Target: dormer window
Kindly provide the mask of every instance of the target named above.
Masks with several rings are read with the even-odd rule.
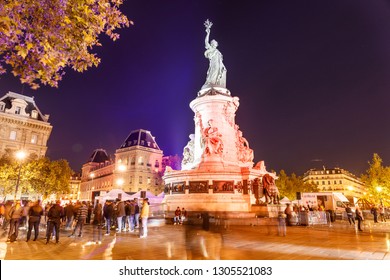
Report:
[[[4,102],[0,102],[0,112],[3,112],[5,108],[5,103]]]
[[[18,114],[18,116],[21,112],[21,107],[20,106],[16,106],[15,109],[15,114]]]
[[[37,119],[38,117],[38,111],[34,110],[32,110],[31,115],[31,116],[33,119]]]

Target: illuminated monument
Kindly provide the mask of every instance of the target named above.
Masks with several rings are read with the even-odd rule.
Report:
[[[263,162],[257,163],[255,167],[253,162],[254,154],[238,125],[235,122],[235,117],[239,104],[239,98],[231,96],[230,92],[226,87],[226,78],[227,70],[223,63],[223,56],[217,48],[218,44],[215,40],[209,41],[210,31],[212,24],[208,19],[205,23],[206,30],[205,47],[205,57],[209,59],[209,66],[205,83],[194,100],[190,103],[190,107],[194,113],[195,132],[189,136],[190,140],[183,150],[182,170],[174,170],[167,168],[163,177],[166,195],[165,203],[168,211],[173,211],[178,207],[184,207],[189,211],[204,211],[253,212],[256,199],[252,192],[252,182],[266,174],[275,175],[267,172]]]

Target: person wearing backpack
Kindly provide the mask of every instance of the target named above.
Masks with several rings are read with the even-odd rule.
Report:
[[[47,215],[48,219],[48,225],[49,227],[47,233],[46,240],[46,244],[48,244],[53,231],[54,228],[55,230],[56,238],[56,242],[58,245],[59,241],[59,234],[61,222],[61,218],[63,217],[63,208],[60,204],[60,200],[57,200],[55,204],[51,207],[50,208]]]

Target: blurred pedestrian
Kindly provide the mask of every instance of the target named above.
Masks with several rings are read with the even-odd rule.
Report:
[[[95,207],[93,211],[93,220],[92,224],[93,228],[93,242],[96,242],[96,244],[100,244],[102,239],[102,228],[103,214],[102,205],[97,200]]]
[[[354,226],[355,224],[355,218],[353,216],[353,211],[349,204],[348,203],[346,208],[347,216],[348,220],[350,224],[351,226],[353,222]]]
[[[2,228],[6,232],[11,220],[10,213],[11,207],[12,209],[13,202],[9,201],[7,201],[4,206],[4,216]]]
[[[63,212],[63,208],[60,204],[60,200],[57,200],[55,204],[51,206],[49,210],[47,215],[48,221],[48,228],[46,238],[46,244],[48,244],[53,231],[54,229],[55,231],[55,235],[56,243],[59,243],[59,235],[61,222],[61,218],[62,218],[64,214]]]
[[[113,218],[114,209],[113,204],[112,202],[107,200],[103,208],[103,215],[105,219],[106,223],[106,234],[104,235],[109,235],[110,233],[111,225],[111,221]]]
[[[146,238],[148,233],[147,225],[148,221],[149,213],[149,207],[148,198],[144,198],[143,201],[143,203],[140,215],[141,221],[141,227],[140,234],[140,238]]]
[[[373,216],[374,220],[374,223],[378,223],[378,210],[376,206],[377,205],[374,205],[372,206],[370,211]]]
[[[117,199],[116,208],[117,228],[116,230],[118,234],[119,233],[122,231],[124,231],[125,225],[123,222],[123,217],[127,216],[126,215],[125,208],[125,204],[123,200],[122,202],[119,198]]]
[[[356,216],[357,221],[358,219],[358,229],[359,231],[363,231],[362,228],[362,223],[364,220],[363,214],[359,207],[357,205],[356,208],[356,212],[355,210]]]
[[[32,207],[30,207],[28,214],[29,215],[28,224],[28,229],[26,243],[30,240],[32,230],[34,227],[34,237],[33,241],[36,241],[38,237],[39,231],[39,227],[41,219],[41,215],[42,216],[44,211],[43,210],[42,206],[40,204],[40,200],[39,200],[34,203]]]
[[[385,209],[382,204],[379,206],[379,212],[381,220],[381,222],[386,222],[385,211]]]
[[[9,215],[10,217],[10,228],[8,234],[8,238],[7,242],[14,241],[16,241],[17,240],[20,222],[23,212],[23,208],[20,203],[20,201],[16,201],[15,205],[11,207]],[[14,240],[11,240],[11,235],[14,235]]]
[[[77,230],[78,228],[79,230],[79,232],[78,237],[82,237],[82,233],[84,224],[85,224],[88,212],[87,204],[84,200],[81,205],[82,206],[78,208],[76,216],[76,224],[71,235],[68,237],[74,237]]]
[[[72,228],[73,221],[74,217],[74,206],[72,202],[69,202],[64,209],[65,214],[66,218],[66,221],[65,230],[71,230]]]

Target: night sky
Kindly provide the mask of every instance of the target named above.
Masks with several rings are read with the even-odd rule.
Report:
[[[367,169],[373,153],[378,153],[386,165],[390,165],[390,1],[380,0],[275,1],[243,1],[125,0],[122,10],[135,25],[120,31],[121,38],[114,43],[102,35],[103,46],[94,49],[102,59],[100,66],[79,74],[69,68],[58,89],[43,86],[36,91],[24,86],[10,74],[0,76],[0,95],[12,91],[35,97],[36,104],[43,114],[49,114],[53,129],[48,145],[47,156],[54,160],[62,158],[67,159],[75,171],[79,171],[94,149],[103,148],[112,156],[132,130],[142,128],[151,131],[165,155],[181,154],[190,134],[194,132],[193,111],[188,107],[204,83],[209,62],[204,56],[205,20],[209,19],[214,23],[210,38],[218,41],[227,69],[227,87],[233,95],[240,97],[240,106],[237,112],[236,121],[255,153],[255,161],[264,160],[268,170],[294,172],[299,175],[313,167],[340,167],[359,175]]]

